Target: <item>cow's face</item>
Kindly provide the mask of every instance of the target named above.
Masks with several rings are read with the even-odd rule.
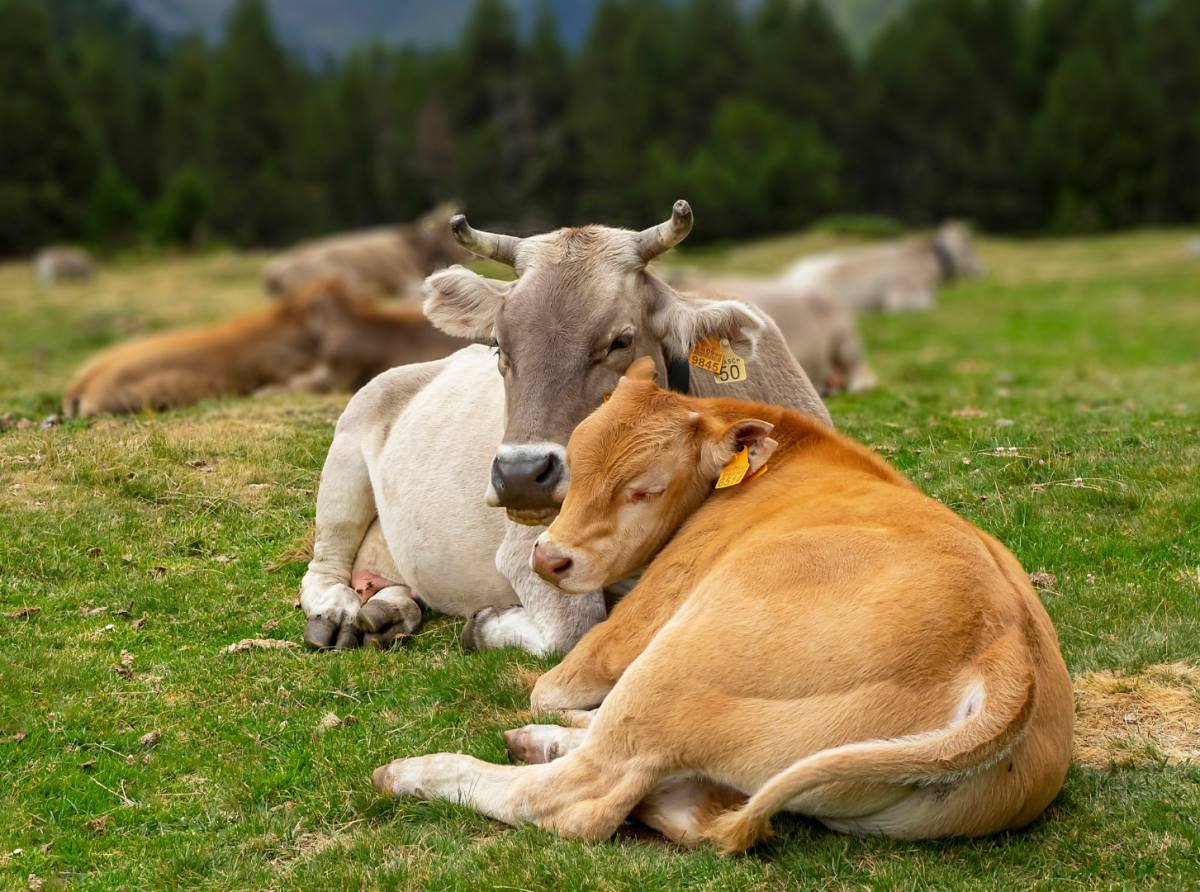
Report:
[[[686,363],[693,343],[708,336],[729,338],[740,355],[748,359],[765,324],[757,313],[742,303],[679,295],[645,268],[650,257],[682,238],[690,224],[690,209],[681,201],[671,222],[642,233],[595,226],[564,230],[520,240],[470,232],[478,251],[511,261],[519,277],[513,282],[492,281],[457,267],[431,276],[426,283],[425,313],[432,323],[448,333],[491,343],[505,382],[507,426],[503,440],[494,457],[487,495],[488,504],[509,508],[510,517],[524,523],[548,523],[565,497],[569,480],[564,448],[576,426],[614,390],[621,375],[637,357],[647,357],[666,381],[668,354]],[[660,233],[674,224],[683,230]]]
[[[582,421],[571,437],[567,454],[573,482],[561,511],[550,528],[537,539],[531,558],[531,568],[544,579],[567,593],[587,593],[625,577],[650,562],[688,516],[710,495],[722,469],[741,447],[749,448],[750,474],[760,469],[777,445],[767,435],[773,426],[757,419],[729,419],[692,410],[702,403],[653,387],[654,366],[645,357],[632,365],[608,404]]]
[[[986,267],[978,258],[974,251],[970,230],[967,225],[959,221],[949,221],[940,226],[934,236],[943,254],[950,260],[955,276],[968,279],[978,278],[986,274]]]

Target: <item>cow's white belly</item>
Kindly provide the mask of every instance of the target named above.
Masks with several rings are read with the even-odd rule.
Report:
[[[515,604],[519,601],[508,580],[495,569],[496,554],[505,536],[506,515],[502,509],[490,508],[484,502],[491,460],[504,432],[504,383],[487,351],[475,349],[456,354],[450,367],[414,396],[394,420],[385,443],[369,463],[378,514],[389,551],[403,579],[436,611],[467,616],[482,606]]]

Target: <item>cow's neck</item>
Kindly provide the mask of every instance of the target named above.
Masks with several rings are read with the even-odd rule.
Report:
[[[930,240],[933,253],[937,261],[940,279],[945,282],[952,282],[956,275],[956,270],[953,257],[940,238],[935,235]]]
[[[685,395],[689,394],[691,379],[689,358],[680,358],[675,356],[664,343],[661,347],[667,371],[667,385],[669,390]]]

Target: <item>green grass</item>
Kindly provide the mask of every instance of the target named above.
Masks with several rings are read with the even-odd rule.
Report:
[[[310,531],[320,468],[343,397],[220,401],[172,414],[0,433],[0,614],[40,606],[33,617],[0,620],[0,888],[23,889],[30,874],[77,889],[425,888],[430,889],[991,889],[1195,888],[1200,874],[1200,773],[1189,763],[1121,761],[1106,771],[1074,766],[1055,805],[1027,831],[982,840],[917,843],[843,837],[794,816],[777,818],[778,839],[741,858],[676,850],[631,827],[611,842],[582,846],[530,828],[513,830],[449,804],[380,801],[369,784],[370,769],[400,755],[459,750],[501,762],[500,731],[526,722],[529,678],[551,664],[517,652],[460,653],[457,619],[432,617],[403,651],[326,654],[276,650],[221,656],[219,649],[246,636],[298,640],[304,619],[292,605],[304,566],[268,567]],[[1005,542],[1030,571],[1044,567],[1059,580],[1044,596],[1072,672],[1200,661],[1200,488],[1200,263],[1185,257],[1178,232],[1056,242],[984,242],[991,278],[948,289],[933,313],[863,320],[864,335],[882,386],[873,393],[829,401],[837,424],[890,457],[914,482]],[[256,305],[256,258],[217,256],[136,264],[104,273],[95,285],[41,291],[25,266],[0,267],[0,411],[40,418],[54,410],[71,373],[95,350],[128,334],[217,317]],[[706,268],[765,272],[831,236],[783,238],[680,258]],[[122,650],[132,655],[131,678],[117,672]],[[328,713],[355,719],[322,729]],[[163,737],[145,748],[138,738],[154,729]],[[954,416],[968,406],[987,417]],[[186,465],[200,457],[212,471]]]

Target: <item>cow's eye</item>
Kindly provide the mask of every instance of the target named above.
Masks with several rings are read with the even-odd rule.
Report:
[[[653,501],[662,495],[664,488],[659,487],[643,490],[634,490],[628,493],[628,503],[637,504],[644,503]]]
[[[633,343],[633,338],[629,335],[622,335],[613,341],[609,348],[609,354],[627,349],[631,347]]]

